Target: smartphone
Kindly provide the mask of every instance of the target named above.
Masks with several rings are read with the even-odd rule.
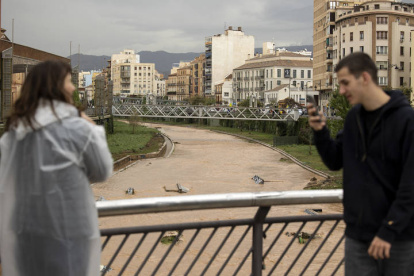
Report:
[[[317,111],[317,105],[315,100],[313,96],[311,95],[307,95],[306,97],[307,103],[313,104],[312,105],[315,109],[315,111],[311,114],[309,114],[309,112],[307,113],[312,116],[317,116],[319,115]],[[321,120],[320,118],[319,123]]]

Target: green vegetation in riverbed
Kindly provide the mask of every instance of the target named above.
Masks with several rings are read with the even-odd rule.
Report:
[[[108,134],[107,137],[108,145],[114,159],[114,161],[127,155],[136,155],[149,153],[158,151],[161,147],[163,143],[163,138],[158,135],[159,132],[155,129],[150,128],[139,125],[135,127],[133,134],[132,129],[129,124],[117,121],[114,121],[114,134]]]

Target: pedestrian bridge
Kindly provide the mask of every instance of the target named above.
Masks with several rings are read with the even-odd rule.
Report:
[[[112,115],[116,117],[125,117],[134,116],[152,118],[158,118],[209,119],[242,120],[265,121],[297,121],[299,117],[299,111],[290,109],[277,109],[253,108],[249,107],[207,106],[175,105],[152,105],[133,103],[117,103],[114,101],[112,108]]]

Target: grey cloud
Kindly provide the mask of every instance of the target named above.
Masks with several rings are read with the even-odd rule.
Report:
[[[262,0],[253,1],[249,0],[212,0],[208,1],[190,0],[164,0],[158,1],[114,0],[91,0],[85,1],[77,0],[67,1],[45,0],[38,1],[26,0],[7,0],[2,2],[3,17],[2,27],[7,29],[7,34],[11,38],[11,19],[15,17],[15,42],[61,55],[68,55],[68,47],[69,41],[73,41],[74,49],[80,44],[82,53],[101,55],[110,55],[126,48],[131,48],[137,50],[163,50],[171,52],[202,52],[204,48],[204,38],[211,35],[223,33],[224,25],[242,26],[246,34],[255,36],[256,47],[261,47],[263,41],[271,41],[274,37],[277,43],[299,44],[312,42],[312,34],[313,1],[293,0],[288,1]]]

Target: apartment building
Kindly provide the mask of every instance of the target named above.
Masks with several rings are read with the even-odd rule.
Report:
[[[370,1],[359,5],[355,5],[352,11],[336,11],[336,21],[335,30],[333,34],[333,67],[337,64],[341,58],[353,52],[359,51],[364,52],[371,56],[376,63],[378,68],[378,81],[380,86],[396,89],[402,86],[411,86],[411,32],[414,28],[414,5],[405,3],[385,1]],[[333,85],[337,84],[336,74],[333,74]]]
[[[311,57],[286,51],[282,52],[278,51],[274,54],[266,55],[259,55],[246,61],[244,65],[238,67],[233,70],[233,101],[236,102],[253,97],[264,103],[265,97],[265,92],[272,90],[277,87],[282,85],[286,85],[291,88],[299,88],[303,90],[313,86],[313,63]]]
[[[178,91],[177,82],[177,73],[173,73],[169,75],[167,80],[166,81],[166,88],[168,99],[169,100],[177,100],[177,89]]]
[[[205,60],[206,62],[205,54],[201,54],[201,55],[197,57],[190,63],[191,67],[191,74],[192,72],[190,87],[190,97],[199,96],[203,96],[204,94],[204,78]]]
[[[233,79],[232,74],[229,74],[220,85],[219,89],[216,89],[216,94],[220,94],[219,98],[216,95],[216,102],[225,105],[234,105],[238,104],[234,101],[235,97],[233,95]]]
[[[338,1],[324,0],[314,0],[313,39],[313,78],[314,88],[321,92],[321,98],[328,98],[333,88],[332,78],[333,66],[333,35],[335,28],[336,14],[337,10],[351,10],[355,4],[365,2],[361,0],[355,0],[351,1],[347,0]]]
[[[154,63],[140,63],[140,57],[132,50],[125,50],[118,54],[112,55],[111,60],[111,78],[113,82],[113,95],[130,96],[130,95],[139,96],[144,96],[148,94],[157,95],[157,86],[155,81],[157,72]]]
[[[193,66],[189,65],[177,69],[177,89],[176,93],[177,97],[177,100],[181,101],[190,97],[191,83],[192,71],[192,67]]]
[[[225,77],[232,73],[233,69],[244,64],[244,61],[254,56],[254,36],[245,35],[240,26],[235,31],[230,25],[224,34],[220,34],[208,37],[205,40],[205,56],[206,60],[204,72],[205,76],[204,82],[205,94],[207,96],[214,94],[215,89],[215,85],[223,81]]]

